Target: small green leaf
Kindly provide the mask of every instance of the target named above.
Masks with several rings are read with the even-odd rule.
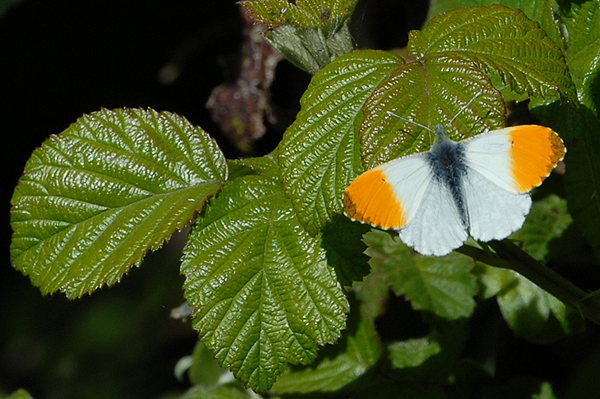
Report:
[[[429,358],[440,353],[441,347],[438,341],[434,340],[430,337],[425,337],[421,338],[411,339],[404,341],[397,341],[387,346],[390,353],[390,357],[393,368],[411,368],[419,366]]]
[[[503,399],[507,398],[524,399],[556,399],[556,396],[554,395],[552,385],[548,382],[541,381],[536,378],[527,376],[518,376],[499,386],[488,387],[483,387],[483,396],[492,399]]]
[[[485,265],[478,265],[477,270],[485,290],[485,297],[496,295],[500,309],[505,319],[515,333],[536,343],[542,343],[551,342],[583,328],[585,322],[579,313],[566,306],[560,301],[543,290],[522,276],[510,270],[496,268]]]
[[[226,375],[227,373],[233,380],[233,376],[230,371],[219,366],[218,362],[213,358],[212,354],[201,341],[198,341],[195,346],[192,358],[192,362],[189,368],[189,376],[190,382],[194,385],[203,385],[204,387],[211,388],[218,386],[223,379],[227,380]]]
[[[316,73],[338,57],[351,52],[354,48],[354,43],[347,22],[341,23],[336,22],[330,26],[323,28],[302,28],[285,25],[278,27],[265,36],[268,42],[283,55],[286,59],[299,68],[311,74]]]
[[[257,22],[265,25],[269,28],[265,36],[271,45],[283,54],[288,61],[311,74],[315,73],[339,56],[349,53],[354,49],[354,43],[348,27],[348,22],[357,0],[299,0],[291,2],[284,0],[249,0],[241,2],[250,12],[250,16]]]
[[[393,237],[385,232],[374,230],[365,235],[365,241],[369,247],[366,253],[372,257],[371,266],[375,269],[383,269],[389,277],[392,287],[397,295],[405,295],[412,303],[414,309],[430,311],[446,319],[452,320],[470,316],[474,310],[475,304],[473,297],[477,291],[475,279],[470,272],[473,266],[472,260],[459,254],[453,254],[443,257],[427,257],[416,254],[402,243],[398,237]]]
[[[323,349],[314,363],[307,367],[294,367],[282,375],[273,386],[272,392],[281,394],[292,393],[333,392],[338,391],[362,376],[375,365],[381,355],[381,347],[372,320],[363,314],[357,302],[353,302],[346,332],[334,346],[329,346]]]
[[[279,182],[266,176],[252,175],[239,178],[227,184],[192,231],[184,255],[181,271],[186,277],[185,287],[188,303],[196,309],[194,327],[200,331],[201,340],[212,350],[222,366],[231,368],[235,376],[258,392],[265,392],[289,363],[310,363],[316,356],[318,346],[336,342],[344,326],[348,303],[331,267],[327,265],[325,250],[321,249],[321,238],[308,235],[300,226]]]
[[[231,163],[236,165],[240,167],[244,167],[250,169],[256,174],[257,174],[273,178],[278,178],[279,174],[279,167],[277,161],[277,157],[278,153],[277,149],[271,153],[261,157],[251,158],[246,158],[235,160],[230,161]]]
[[[383,268],[373,268],[369,274],[361,282],[355,283],[354,286],[357,298],[361,300],[364,313],[369,317],[374,320],[385,312],[386,304],[389,299],[390,294],[389,285],[389,277]]]
[[[220,386],[212,388],[208,388],[201,385],[196,385],[187,391],[182,395],[177,397],[177,399],[260,399],[258,395],[250,393],[246,390],[241,389],[236,386]]]
[[[301,100],[302,109],[293,125],[288,128],[280,145],[279,163],[286,193],[291,199],[298,217],[309,233],[317,234],[334,214],[341,212],[343,191],[350,182],[363,171],[360,160],[359,143],[355,130],[356,125],[362,120],[362,108],[366,99],[385,78],[388,73],[403,62],[400,58],[389,53],[368,50],[370,51],[357,51],[339,58],[316,75]]]
[[[522,11],[499,5],[481,7],[459,8],[432,19],[427,27],[421,31],[411,31],[408,47],[410,54],[418,60],[423,61],[432,56],[454,56],[476,63],[478,67],[487,72],[494,71],[498,74],[518,93],[527,93],[531,96],[554,97],[558,94],[573,103],[577,101],[576,92],[561,49],[536,22],[528,18]]]
[[[438,319],[432,319],[432,332],[425,337],[409,339],[392,343],[387,346],[391,366],[397,371],[399,378],[405,381],[430,383],[435,380],[441,381],[446,380],[450,370],[454,368],[454,364],[464,348],[464,344],[469,336],[466,320],[448,322]]]
[[[14,266],[30,277],[33,284],[40,287],[43,293],[63,292],[70,298],[79,297],[106,284],[114,284],[133,265],[138,265],[148,250],[157,248],[177,230],[183,228],[202,207],[206,200],[217,192],[228,176],[225,160],[216,143],[202,129],[192,126],[187,120],[171,113],[137,109],[123,109],[113,111],[103,110],[81,118],[62,133],[50,138],[32,154],[12,198],[11,223],[14,230],[11,247],[11,255]]]
[[[32,397],[25,389],[18,389],[18,390],[9,395],[10,396],[5,397],[5,399],[33,399],[33,395]]]
[[[525,223],[521,229],[511,236],[511,238],[521,243],[522,249],[537,260],[543,261],[551,250],[552,246],[552,240],[561,237],[562,234],[573,221],[567,209],[567,202],[556,195],[552,194],[539,201],[535,201]]]
[[[305,28],[326,26],[331,20],[348,19],[358,0],[297,0],[293,1],[283,0],[244,0],[240,3],[250,11],[250,16],[258,23],[267,25],[270,29],[285,24],[290,24]]]

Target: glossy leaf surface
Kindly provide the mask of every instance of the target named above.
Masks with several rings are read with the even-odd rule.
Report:
[[[14,231],[11,252],[13,265],[30,277],[33,284],[40,287],[43,293],[63,292],[70,298],[79,297],[106,284],[114,284],[133,265],[138,265],[148,250],[158,248],[175,230],[183,228],[202,207],[208,197],[215,194],[227,178],[227,170],[224,158],[216,144],[202,129],[193,126],[185,119],[170,113],[158,113],[152,110],[123,109],[114,111],[104,110],[82,117],[61,134],[51,137],[32,154],[12,198],[11,223]]]
[[[186,278],[185,286],[187,301],[196,308],[194,324],[206,346],[213,351],[222,366],[231,368],[235,375],[256,391],[262,392],[269,388],[289,363],[310,363],[316,356],[318,346],[337,341],[344,326],[348,303],[331,267],[327,263],[325,250],[321,248],[320,236],[311,237],[300,226],[289,201],[283,193],[281,184],[272,178],[254,175],[242,177],[228,184],[208,208],[204,217],[194,228],[185,251],[181,269]]]

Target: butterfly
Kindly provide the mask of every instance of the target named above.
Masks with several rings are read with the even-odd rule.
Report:
[[[395,229],[404,243],[419,253],[425,255],[442,256],[463,245],[469,236],[480,241],[501,240],[521,228],[530,210],[532,203],[530,191],[540,185],[543,181],[564,157],[566,149],[562,140],[557,133],[546,127],[535,125],[514,126],[487,132],[459,142],[449,139],[442,124],[435,127],[436,140],[429,151],[401,157],[378,166],[358,176],[345,190],[343,197],[344,213],[351,219],[385,229]]]

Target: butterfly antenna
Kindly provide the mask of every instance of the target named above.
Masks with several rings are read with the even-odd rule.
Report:
[[[452,124],[458,116],[474,102],[482,93],[480,92],[476,94],[475,95],[462,109],[458,111],[458,112],[450,121],[448,125],[452,125]]]
[[[419,123],[400,116],[390,111],[387,111],[388,114],[392,116],[396,117],[406,122],[411,123],[427,130],[431,132],[433,132],[433,130],[427,126],[423,125]]]

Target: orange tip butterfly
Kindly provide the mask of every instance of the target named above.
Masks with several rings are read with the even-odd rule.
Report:
[[[345,190],[343,199],[344,213],[351,219],[385,229],[395,229],[404,243],[423,255],[443,256],[462,245],[470,236],[479,241],[501,240],[522,227],[532,205],[530,191],[543,181],[563,158],[566,151],[564,144],[558,134],[546,127],[534,125],[515,126],[487,132],[456,143],[447,137],[443,125],[438,125],[435,129],[436,139],[430,151],[401,157],[378,166],[358,176]]]

